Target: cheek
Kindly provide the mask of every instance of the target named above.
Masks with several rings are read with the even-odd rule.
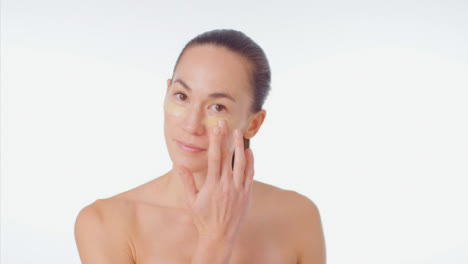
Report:
[[[164,108],[165,112],[168,116],[169,120],[170,119],[174,117],[182,117],[186,115],[186,108],[177,104],[173,102],[172,102],[166,98],[165,102],[164,103]],[[229,118],[222,116],[206,116],[201,120],[201,124],[205,125],[207,128],[211,128],[217,125],[219,120],[225,119],[227,126],[229,132],[232,132],[233,126],[233,121]]]
[[[232,121],[228,118],[220,116],[207,116],[202,119],[202,124],[204,124],[207,128],[211,128],[217,125],[219,120],[225,120],[227,125],[228,131],[231,131],[232,127]]]
[[[204,118],[203,117],[202,124],[204,124],[209,130],[213,127],[218,125],[218,121],[222,119],[226,121],[228,133],[228,144],[231,151],[232,152],[234,148],[233,136],[232,135],[233,129],[235,129],[233,120],[230,119],[226,117],[218,116],[209,116]]]
[[[186,115],[185,114],[186,110],[185,108],[181,106],[176,104],[177,103],[172,102],[166,98],[164,104],[164,109],[166,113],[172,116],[178,117]]]

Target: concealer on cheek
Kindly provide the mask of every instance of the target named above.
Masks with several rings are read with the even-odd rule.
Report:
[[[164,109],[168,114],[179,117],[185,115],[186,110],[185,108],[181,106],[176,104],[177,103],[172,102],[166,98],[164,104]]]
[[[177,104],[166,98],[164,104],[164,110],[169,114],[178,117],[182,117],[186,115],[186,108]],[[226,122],[228,130],[230,130],[232,126],[232,124],[231,120],[225,117],[217,116],[207,116],[202,119],[201,123],[210,128],[211,128],[217,125],[219,120],[224,119]]]
[[[226,122],[228,131],[230,131],[232,126],[232,124],[231,120],[230,120],[225,117],[207,116],[202,119],[202,124],[203,124],[208,127],[211,128],[217,125],[218,125],[218,121],[224,119]]]

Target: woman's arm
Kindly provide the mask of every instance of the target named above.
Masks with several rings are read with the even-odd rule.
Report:
[[[94,203],[87,206],[81,210],[77,217],[75,224],[75,238],[81,260],[83,264],[92,264],[96,263],[105,264],[131,264],[135,263],[131,249],[125,236],[125,232],[115,220],[106,216],[97,204],[99,200]]]

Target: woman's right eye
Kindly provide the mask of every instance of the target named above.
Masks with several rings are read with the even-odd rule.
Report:
[[[178,92],[176,94],[175,92],[175,96],[180,100],[183,101],[185,101],[185,100],[187,97],[184,93]],[[178,96],[179,95],[181,96]]]

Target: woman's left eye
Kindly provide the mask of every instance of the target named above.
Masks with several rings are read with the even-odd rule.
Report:
[[[217,104],[213,105],[216,112],[221,112],[222,110],[226,110],[226,107],[220,104]]]

